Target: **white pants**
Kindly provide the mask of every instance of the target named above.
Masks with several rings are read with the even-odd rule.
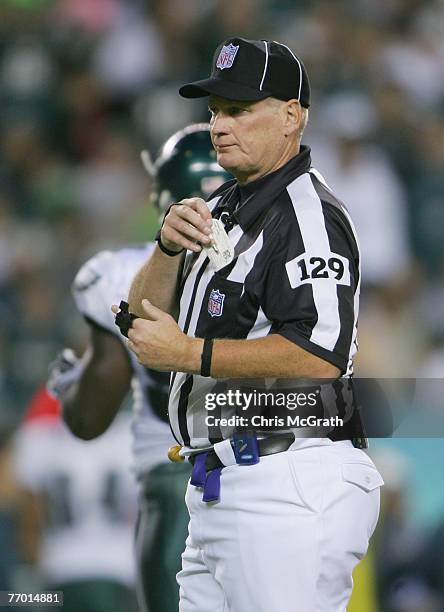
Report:
[[[284,452],[261,458],[260,463],[252,466],[230,466],[223,469],[221,476],[221,497],[219,502],[208,504],[202,501],[202,490],[188,484],[186,501],[190,514],[189,536],[182,556],[183,568],[177,576],[180,587],[180,612],[344,612],[352,590],[352,570],[365,554],[379,515],[379,496],[382,479],[371,460],[363,451],[353,448],[349,442],[337,442]]]

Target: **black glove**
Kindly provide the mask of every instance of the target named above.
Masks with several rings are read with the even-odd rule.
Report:
[[[129,305],[128,303],[122,300],[119,305],[120,311],[116,314],[115,321],[116,324],[119,328],[121,333],[126,337],[128,337],[128,332],[132,325],[133,320],[138,319],[137,315],[133,314],[128,311]]]

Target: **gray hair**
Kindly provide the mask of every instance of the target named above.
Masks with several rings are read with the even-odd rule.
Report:
[[[302,138],[303,133],[306,127],[308,122],[309,114],[308,108],[301,107],[301,120],[299,128],[299,132],[298,135],[300,141]]]
[[[300,105],[301,111],[301,119],[299,127],[297,134],[298,141],[300,142],[302,138],[303,133],[307,125],[308,121],[309,113],[308,109]],[[273,102],[277,107],[282,104],[282,100],[275,98],[271,97],[267,99],[274,101]]]

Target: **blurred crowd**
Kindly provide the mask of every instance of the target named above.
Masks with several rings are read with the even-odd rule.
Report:
[[[154,157],[159,146],[171,133],[192,121],[208,121],[206,100],[191,102],[177,96],[178,85],[207,74],[216,44],[230,36],[276,39],[290,46],[304,60],[312,84],[312,105],[304,142],[312,146],[314,163],[350,211],[356,224],[363,252],[363,276],[358,373],[389,377],[443,377],[444,369],[444,121],[444,4],[439,0],[235,0],[23,0],[1,0],[0,15],[0,444],[19,420],[35,388],[45,381],[49,363],[64,345],[81,351],[85,333],[68,293],[76,270],[89,256],[103,248],[151,239],[156,231],[157,216],[149,206],[151,180],[140,165],[139,151],[146,147]]]

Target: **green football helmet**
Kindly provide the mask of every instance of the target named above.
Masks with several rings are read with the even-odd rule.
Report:
[[[151,174],[155,177],[155,185],[154,202],[160,213],[164,214],[168,207],[173,203],[188,197],[196,196],[205,199],[221,185],[233,177],[216,163],[216,155],[210,137],[209,125],[205,123],[199,123],[190,125],[172,135],[164,144],[158,157],[152,166]]]

